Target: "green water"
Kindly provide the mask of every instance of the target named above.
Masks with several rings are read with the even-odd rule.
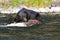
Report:
[[[60,40],[60,15],[59,14],[57,15],[50,15],[46,14],[48,15],[43,16],[45,15],[42,15],[42,23],[40,25],[36,25],[31,27],[23,28],[14,27],[13,29],[12,27],[2,28],[1,26],[0,31],[0,40]]]

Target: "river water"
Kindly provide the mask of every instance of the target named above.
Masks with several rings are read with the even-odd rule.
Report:
[[[27,38],[29,37],[21,38],[16,38],[18,37],[14,38],[4,37],[0,37],[0,40],[50,40],[52,39],[47,37],[39,37]],[[51,40],[57,40],[58,40],[58,38],[55,38]]]
[[[7,27],[7,28],[0,27],[0,40],[60,40],[60,15],[55,15],[54,18],[51,14],[51,16],[46,15],[48,16],[44,16],[43,19],[43,23],[39,25],[32,26],[32,27],[23,28],[13,27],[15,28],[11,27]],[[4,22],[6,21],[0,21],[0,25],[5,25],[9,23],[8,21]]]

